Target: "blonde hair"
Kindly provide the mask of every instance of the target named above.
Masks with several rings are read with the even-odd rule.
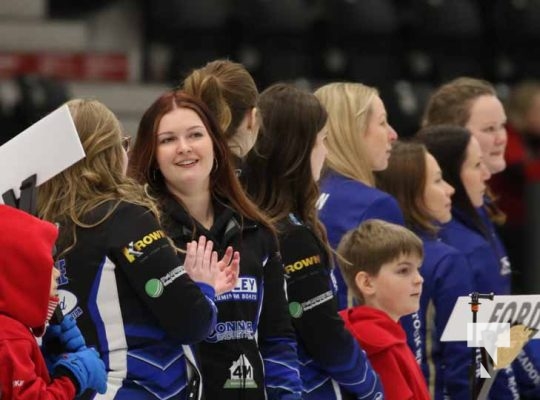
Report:
[[[87,228],[97,226],[109,218],[121,201],[125,201],[147,207],[156,217],[160,216],[152,199],[148,196],[143,187],[130,178],[125,176],[125,155],[121,144],[122,130],[119,121],[107,107],[97,100],[83,99],[74,99],[67,103],[86,155],[87,156],[40,186],[38,193],[38,214],[42,219],[61,223],[60,242],[66,245],[63,255],[76,245],[77,240],[75,232],[77,226]],[[84,220],[90,211],[109,201],[114,203],[103,216],[96,221]]]
[[[340,257],[339,266],[346,284],[360,302],[364,303],[363,297],[355,282],[355,278],[359,271],[363,271],[376,277],[383,265],[396,260],[403,255],[417,255],[421,260],[424,256],[422,240],[409,229],[399,225],[376,219],[367,219],[356,228],[348,231],[343,237],[338,245],[337,252]]]
[[[364,137],[372,111],[373,99],[379,95],[377,89],[358,83],[343,83],[331,83],[323,86],[314,93],[328,112],[328,132],[326,142],[328,152],[325,166],[333,171],[350,178],[364,183],[370,186],[374,186],[374,178],[364,142]]]

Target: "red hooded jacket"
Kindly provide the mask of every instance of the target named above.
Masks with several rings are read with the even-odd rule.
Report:
[[[73,399],[75,395],[75,386],[68,377],[62,377],[51,380],[41,352],[31,329],[42,331],[47,319],[53,263],[52,250],[58,234],[56,226],[8,206],[0,205],[0,383],[0,399],[26,399],[31,400],[54,399],[58,400]]]
[[[383,311],[367,306],[357,306],[339,312],[345,323],[346,327],[358,341],[367,354],[369,360],[381,379],[386,400],[429,400],[430,397],[425,379],[415,358],[407,343],[405,332],[399,323],[395,322]]]

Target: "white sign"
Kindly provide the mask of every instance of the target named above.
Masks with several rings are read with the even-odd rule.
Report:
[[[477,315],[477,323],[497,323],[501,324],[508,323],[520,323],[530,328],[539,330],[532,339],[540,339],[540,295],[529,295],[499,296],[495,295],[493,300],[481,299]],[[472,322],[472,315],[470,301],[470,297],[464,296],[460,296],[457,301],[447,324],[441,338],[441,341],[467,341],[467,324]]]
[[[20,197],[20,186],[22,181],[34,174],[38,174],[36,185],[38,186],[78,161],[86,156],[67,105],[64,105],[37,122],[0,147],[0,204],[4,202],[1,195],[13,188],[16,198]]]

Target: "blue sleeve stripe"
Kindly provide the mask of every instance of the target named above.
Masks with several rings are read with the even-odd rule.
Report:
[[[310,388],[304,387],[304,391],[307,393],[310,393],[314,391],[325,384],[327,382],[331,379],[330,378],[326,378],[321,381],[321,382],[316,384],[314,387]]]
[[[359,397],[362,399],[366,398],[370,398],[374,393],[379,382],[378,378],[375,373],[376,372],[372,372],[373,376],[373,383],[370,392],[367,394]]]
[[[273,359],[267,358],[263,358],[264,361],[267,362],[275,364],[280,365],[294,371],[300,376],[300,373],[298,369],[282,361],[280,361]]]

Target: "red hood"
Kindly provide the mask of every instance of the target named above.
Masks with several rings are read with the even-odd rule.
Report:
[[[53,263],[52,250],[58,234],[57,228],[52,224],[34,217],[27,213],[5,205],[0,205],[0,313],[7,315],[32,328],[43,326],[46,321],[48,308]]]
[[[383,311],[367,306],[358,306],[338,312],[345,322],[346,326],[349,331],[353,332],[354,336],[362,338],[362,348],[370,355],[386,350],[391,346],[398,344],[406,344],[406,336],[404,331],[400,324],[394,321]]]

